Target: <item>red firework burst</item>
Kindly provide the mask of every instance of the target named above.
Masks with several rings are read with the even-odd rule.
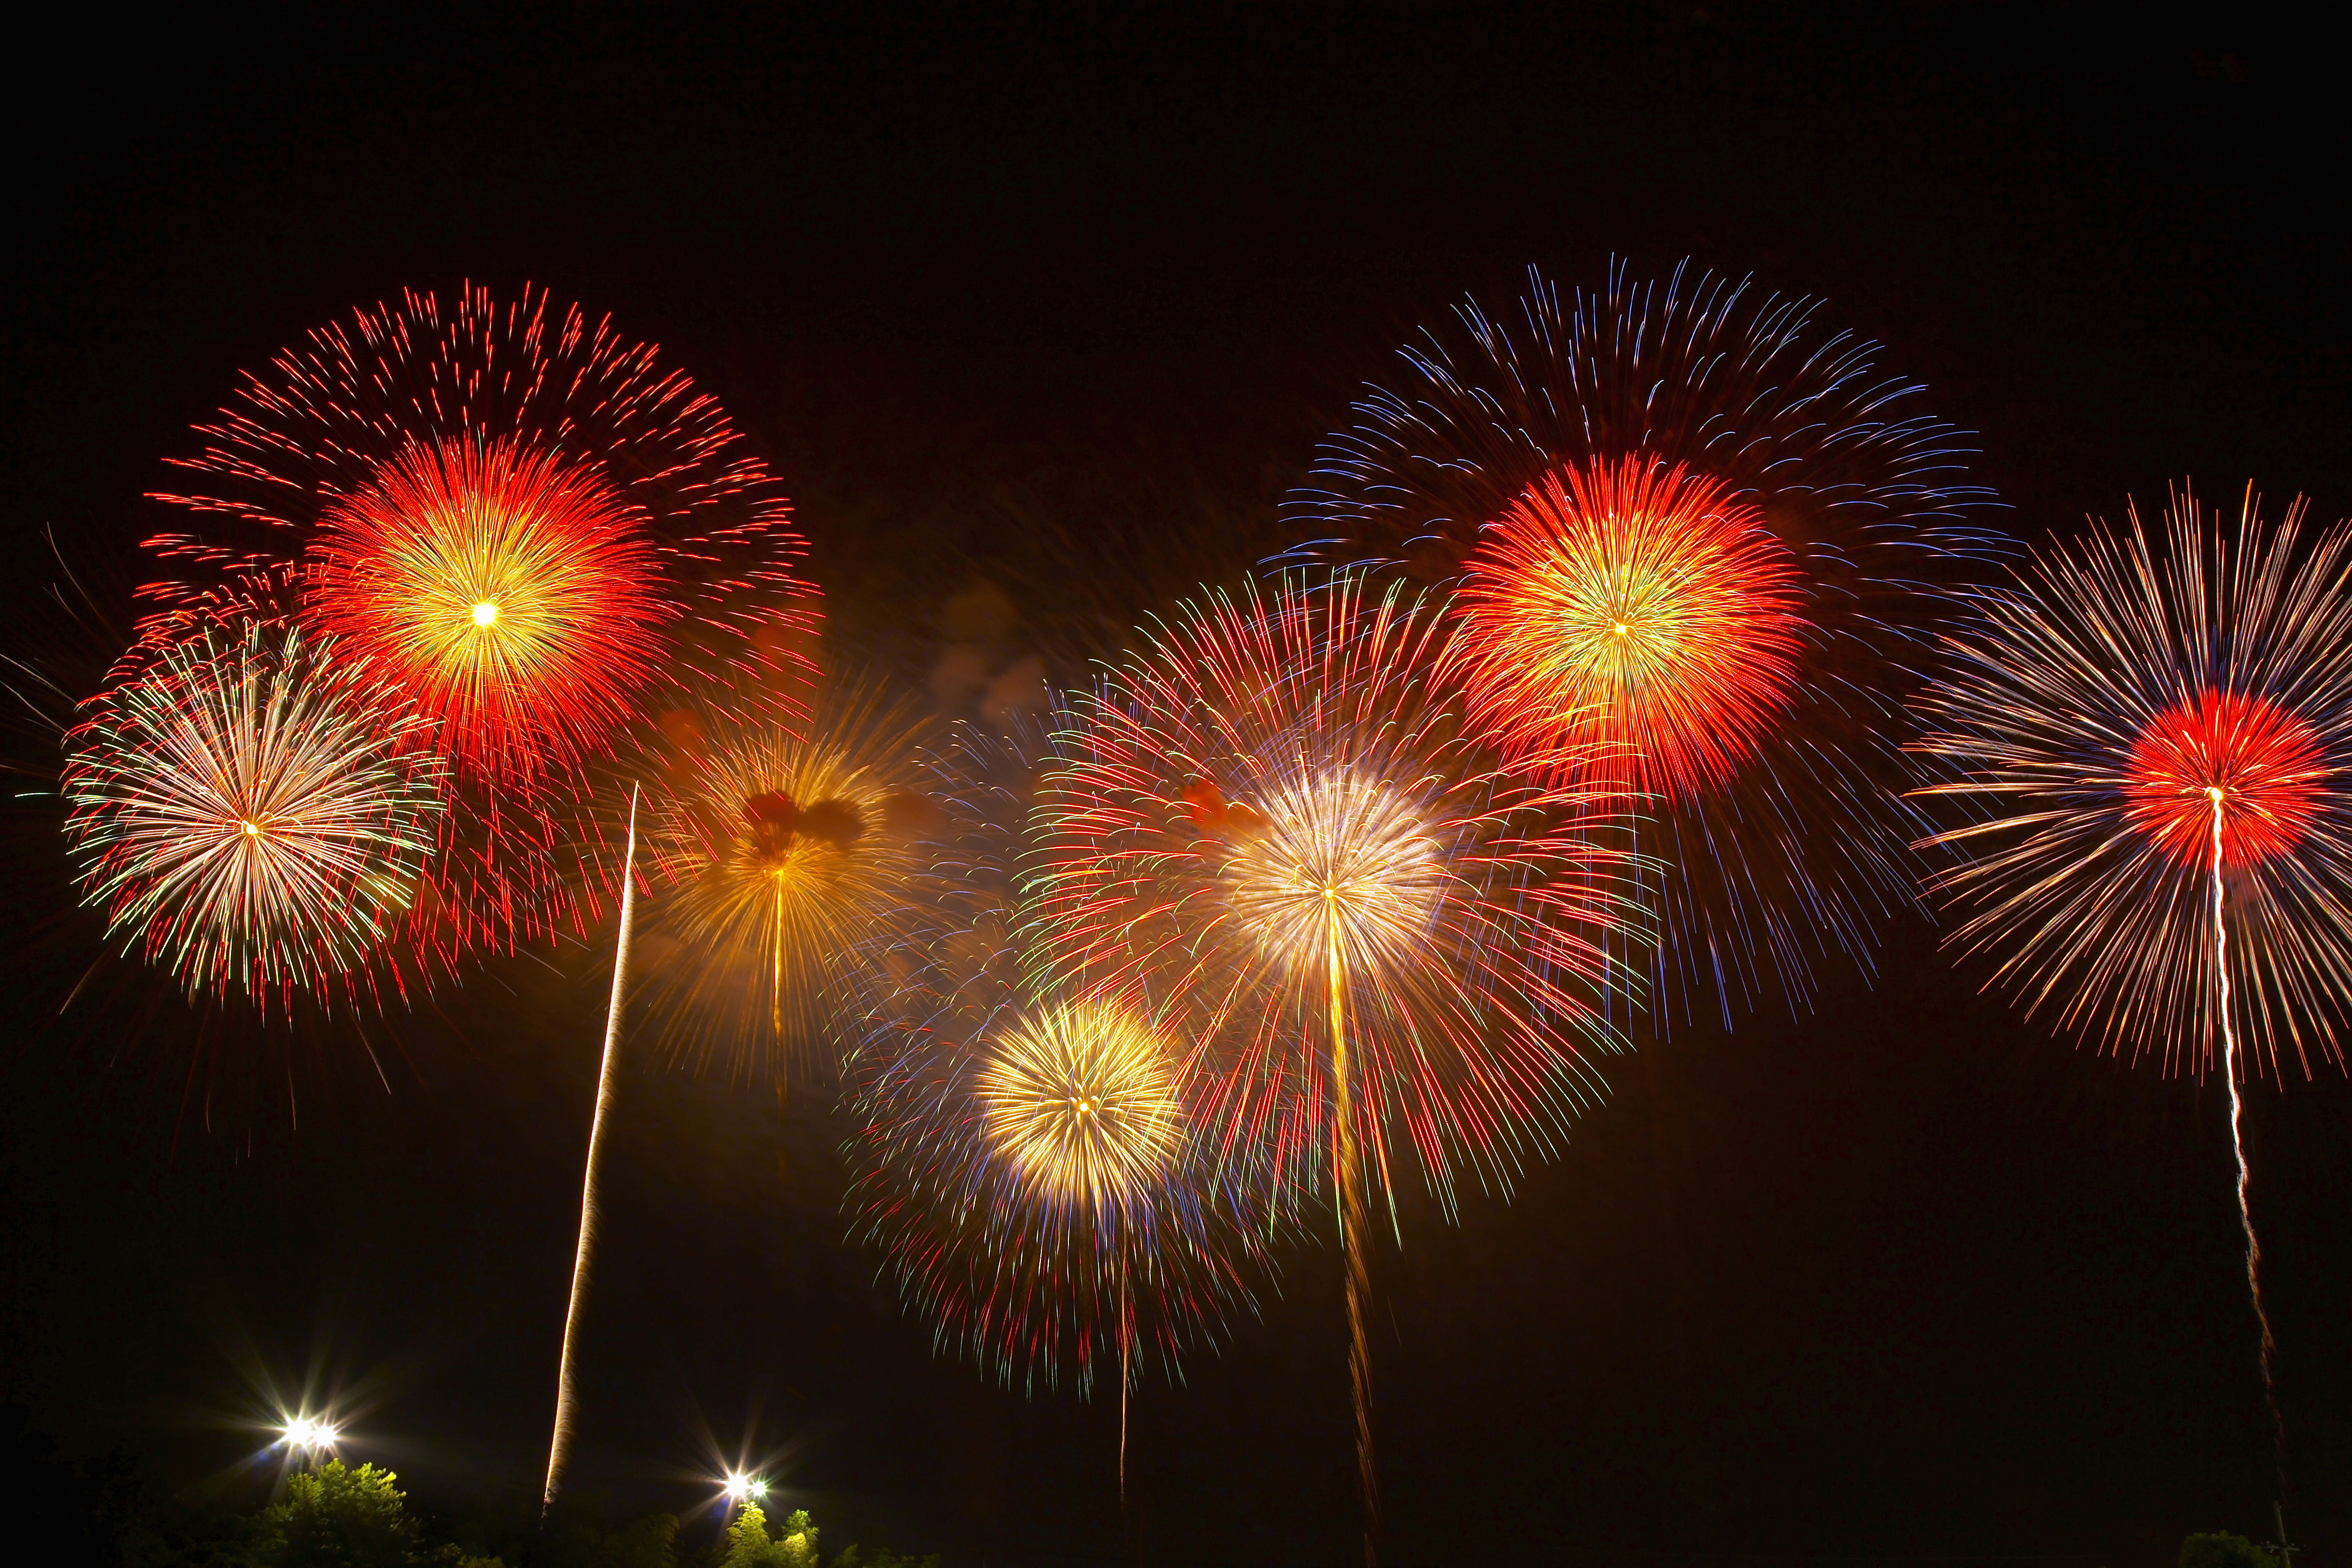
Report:
[[[661,626],[677,614],[660,598],[660,564],[635,510],[593,476],[512,443],[411,447],[389,462],[371,483],[327,510],[307,553],[303,596],[306,617],[394,673],[442,727],[438,744],[465,770],[523,775],[604,750],[654,674]]]
[[[2210,861],[2218,803],[2222,864],[2240,868],[2285,854],[2301,842],[2321,815],[2326,769],[2320,740],[2308,723],[2257,695],[2226,691],[2209,686],[2155,718],[2134,742],[2124,771],[2125,816],[2165,851],[2184,863],[2201,867]]]
[[[1802,623],[1801,574],[1788,548],[1765,530],[1761,510],[1717,479],[1636,455],[1557,468],[1509,505],[1464,563],[1457,637],[1452,654],[1476,716],[1514,755],[1595,757],[1624,773],[1634,788],[1677,802],[1728,782],[1785,709],[1797,676]]]
[[[195,631],[249,616],[294,618],[371,652],[441,723],[437,744],[459,763],[407,942],[442,960],[584,925],[616,886],[587,796],[587,763],[627,745],[639,720],[698,703],[723,705],[730,720],[795,731],[805,723],[815,591],[792,569],[805,550],[781,488],[709,397],[650,347],[533,289],[506,302],[470,286],[451,300],[416,292],[320,328],[246,380],[179,468],[183,488],[156,497],[181,515],[147,542],[177,576],[142,591],[156,603],[123,677]]]

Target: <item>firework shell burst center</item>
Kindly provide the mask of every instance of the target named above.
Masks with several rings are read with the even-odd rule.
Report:
[[[1173,1072],[1174,1049],[1169,1040],[1125,1007],[1080,1002],[1049,1006],[1015,1019],[993,1041],[973,1087],[990,1141],[1028,1185],[1050,1204],[1085,1206],[1100,1225],[1115,1218],[1113,1212],[1146,1203],[1182,1151],[1186,1122]]]
[[[1679,466],[1632,456],[1556,469],[1508,505],[1465,561],[1457,603],[1459,635],[1448,656],[1460,666],[1473,709],[1517,757],[1599,752],[1637,789],[1678,799],[1728,782],[1790,704],[1801,649],[1803,587],[1795,556],[1765,528],[1761,510],[1718,481]]]
[[[327,510],[305,558],[304,608],[313,623],[398,673],[445,727],[446,742],[463,766],[492,773],[530,772],[604,750],[650,678],[659,626],[676,614],[661,601],[658,560],[640,521],[621,496],[553,456],[504,442],[409,447],[362,489]]]
[[[2132,746],[2125,766],[2126,816],[2166,852],[2189,864],[2203,866],[2209,858],[2215,806],[2219,807],[2222,864],[2227,868],[2244,868],[2292,851],[2319,821],[2328,771],[2318,735],[2310,725],[2261,696],[2207,688],[2151,721]]]
[[[1271,781],[1253,805],[1242,800],[1226,804],[1214,818],[1194,808],[1192,819],[1220,836],[1230,850],[1222,872],[1233,914],[1271,956],[1300,973],[1323,974],[1335,942],[1343,968],[1386,967],[1402,960],[1437,916],[1448,887],[1442,849],[1398,788],[1343,767]]]

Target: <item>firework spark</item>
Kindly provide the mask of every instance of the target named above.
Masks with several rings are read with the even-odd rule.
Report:
[[[1987,817],[1936,836],[1968,855],[1931,886],[1960,915],[1947,942],[1997,959],[1992,983],[2105,1049],[2160,1052],[2168,1068],[2221,1074],[2228,1087],[2248,1283],[2261,1332],[2263,1385],[2271,1392],[2273,1345],[2260,1290],[2260,1249],[2248,1202],[2241,1079],[2281,1069],[2284,1047],[2308,1077],[2311,1046],[2336,1061],[2352,986],[2352,605],[2338,586],[2352,563],[2352,530],[2306,535],[2298,501],[2276,526],[2263,523],[2251,492],[2233,538],[2184,490],[2153,539],[2134,510],[2127,533],[2096,528],[2086,541],[2039,552],[2015,588],[1985,595],[1982,623],[1958,642],[1956,671],[1922,702],[1932,731],[1917,746],[1954,773],[1933,792],[1976,803]]]
[[[652,991],[674,1050],[697,1064],[722,1058],[736,1077],[765,1069],[782,1085],[793,1068],[815,1065],[825,1041],[871,1011],[880,962],[929,869],[917,836],[934,810],[925,790],[928,721],[871,682],[830,680],[805,735],[678,709],[667,728],[684,742],[656,799],[646,843],[657,878],[671,884],[657,900],[648,935]]]
[[[239,634],[216,631],[164,649],[138,675],[99,696],[72,733],[61,788],[69,808],[66,823],[88,898],[107,907],[110,933],[131,932],[151,961],[167,967],[191,992],[219,989],[289,1005],[293,993],[373,986],[371,964],[414,900],[441,807],[442,764],[420,746],[431,722],[369,662],[288,628],[250,625]]]
[[[1589,799],[1506,773],[1463,731],[1456,706],[1432,679],[1441,629],[1420,599],[1346,574],[1319,588],[1293,581],[1190,607],[1081,704],[1045,795],[1041,929],[1055,972],[1088,994],[1154,999],[1192,1042],[1184,1069],[1196,1115],[1235,1157],[1262,1151],[1269,1179],[1287,1194],[1321,1189],[1337,1209],[1347,1260],[1360,1460],[1369,1517],[1374,1497],[1367,1344],[1367,1196],[1391,1191],[1396,1166],[1408,1163],[1450,1205],[1459,1165],[1503,1190],[1519,1161],[1546,1148],[1599,1086],[1580,1047],[1609,1040],[1592,998],[1607,976],[1601,939],[1616,922],[1614,861],[1583,833]]]
[[[1914,409],[1917,391],[1874,368],[1875,344],[1817,328],[1811,300],[1756,297],[1745,285],[1705,276],[1635,281],[1619,268],[1602,292],[1563,294],[1537,274],[1514,321],[1465,302],[1454,325],[1404,349],[1405,374],[1357,405],[1358,423],[1331,438],[1294,514],[1318,539],[1300,552],[1461,585],[1461,665],[1483,724],[1519,759],[1599,742],[1596,776],[1638,790],[1655,809],[1638,843],[1669,865],[1659,887],[1661,1000],[1694,1006],[1712,994],[1724,1022],[1775,990],[1799,1006],[1812,994],[1817,963],[1838,951],[1867,963],[1876,920],[1916,897],[1915,840],[1927,826],[1903,798],[1906,705],[1967,562],[1992,547],[1964,518],[1990,498],[1965,483],[1958,431]]]
[[[612,890],[608,853],[596,840],[595,783],[580,767],[614,745],[626,721],[694,689],[737,691],[743,721],[795,729],[802,720],[814,592],[793,570],[804,550],[781,489],[712,401],[648,347],[531,289],[507,303],[470,286],[450,302],[419,292],[319,329],[246,381],[215,421],[197,428],[202,452],[177,464],[186,483],[156,498],[181,515],[147,542],[177,575],[142,591],[153,602],[135,658],[213,623],[260,612],[343,634],[414,687],[459,766],[436,860],[436,879],[419,900],[408,940],[440,960],[586,926]]]

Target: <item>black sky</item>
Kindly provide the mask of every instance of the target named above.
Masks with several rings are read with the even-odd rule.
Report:
[[[1019,5],[913,16],[378,13],[326,30],[73,14],[18,41],[0,361],[0,561],[17,647],[70,657],[41,609],[51,527],[102,599],[135,576],[142,493],[244,368],[317,322],[407,286],[543,284],[655,341],[722,400],[792,485],[838,641],[922,674],[992,584],[1013,605],[989,653],[1073,666],[1194,579],[1227,580],[1285,540],[1274,505],[1393,344],[1468,288],[1501,302],[1531,261],[1572,282],[1681,258],[1825,299],[1968,427],[2026,541],[2181,478],[2349,513],[2345,122],[2320,40],[2209,18],[1923,5],[1807,12],[1716,3],[1456,12],[1189,7],[1157,18]],[[1405,1216],[1406,1249],[1380,1257],[1379,1412],[1391,1562],[2055,1559],[2157,1563],[2189,1529],[2263,1530],[2274,1491],[2237,1257],[2222,1094],[2024,1030],[1939,957],[1924,922],[1892,923],[1875,979],[1832,972],[1817,1015],[1689,1031],[1611,1066],[1618,1094],[1511,1201]],[[183,1093],[198,1026],[131,964],[103,969],[59,1018],[96,943],[71,904],[48,805],[12,804],[0,1090],[0,1385],[72,1445],[133,1444],[181,1486],[229,1464],[257,1367],[372,1392],[356,1446],[451,1511],[529,1493],[542,1455],[602,998],[593,951],[507,966],[370,1034],[305,1039],[300,1114]],[[1118,1559],[1110,1410],[1002,1391],[931,1349],[839,1237],[836,1124],[823,1107],[646,1071],[628,1082],[603,1279],[584,1356],[582,1476],[636,1508],[687,1506],[704,1439],[780,1453],[835,1544],[878,1528],[964,1564]],[[1266,1320],[1136,1406],[1137,1515],[1149,1562],[1340,1563],[1352,1551],[1353,1485],[1334,1258],[1301,1255]],[[2323,1563],[2352,1560],[2352,1089],[2333,1068],[2250,1110],[2290,1431],[2290,1521]],[[19,724],[14,763],[53,765],[36,726]]]

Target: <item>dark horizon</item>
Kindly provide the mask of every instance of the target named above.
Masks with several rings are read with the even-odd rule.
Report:
[[[1358,389],[1465,291],[1504,307],[1534,264],[1565,287],[1689,264],[1820,300],[1965,429],[2021,542],[2161,506],[2169,483],[2349,517],[2343,136],[2311,45],[2221,25],[1916,6],[1801,16],[1710,3],[1411,18],[1339,7],[1114,22],[1044,12],[697,19],[691,29],[548,13],[74,39],[14,108],[20,181],[0,394],[16,652],[102,673],[43,606],[59,551],[126,627],[158,478],[239,375],[315,326],[405,289],[541,286],[651,342],[722,403],[793,494],[835,647],[872,658],[922,689],[951,645],[1074,679],[1147,614],[1297,542],[1277,509]],[[1638,1032],[1561,1157],[1448,1221],[1425,1203],[1374,1257],[1384,1560],[2168,1562],[2191,1530],[2269,1535],[2275,1487],[2231,1194],[2225,1089],[2053,1038],[1906,915],[1886,921],[1874,975],[1826,964],[1818,1008]],[[299,1121],[273,1087],[250,1109],[184,1089],[198,1017],[135,961],[89,970],[99,922],[77,910],[50,806],[11,805],[0,1394],[78,1452],[126,1443],[185,1488],[252,1450],[253,1373],[365,1393],[346,1453],[392,1466],[427,1510],[528,1507],[544,1456],[612,935],[499,964],[363,1031],[307,1032]],[[624,1089],[572,1485],[683,1512],[716,1460],[768,1456],[835,1547],[877,1534],[960,1564],[1127,1559],[1113,1476],[1117,1404],[1003,1388],[933,1346],[842,1232],[838,1121],[819,1094],[688,1077],[637,1055]],[[1354,1562],[1357,1506],[1336,1253],[1291,1256],[1265,1319],[1136,1396],[1129,1474],[1146,1562]],[[2250,1096],[2250,1143],[2289,1437],[2287,1515],[2304,1568],[2352,1560],[2352,1364],[2330,1331],[2352,1289],[2352,1080],[2329,1065]],[[28,718],[7,734],[18,790],[39,790],[56,742]]]

